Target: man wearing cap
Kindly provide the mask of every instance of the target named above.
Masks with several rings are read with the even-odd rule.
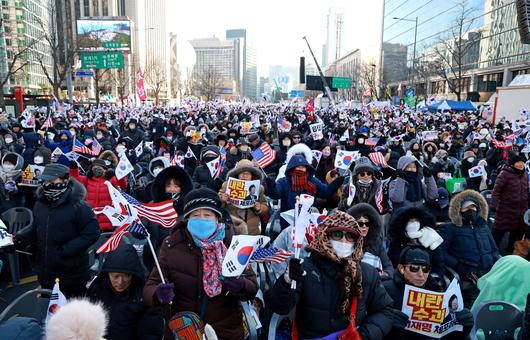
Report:
[[[401,312],[402,308],[405,285],[410,285],[419,288],[436,291],[438,286],[429,276],[431,269],[431,253],[426,249],[420,246],[409,246],[404,248],[400,255],[399,263],[395,272],[392,280],[383,281],[383,285],[393,300],[392,318],[393,322],[392,330],[384,339],[430,339],[432,338],[405,330],[410,318],[405,313]],[[452,332],[442,338],[444,339],[465,339],[473,326],[473,316],[468,309],[464,309],[455,313],[457,323],[464,326],[463,332]]]
[[[30,227],[24,229],[15,235],[15,244],[18,249],[27,245],[34,245],[36,254],[38,280],[43,288],[52,289],[56,278],[60,279],[61,290],[68,298],[83,295],[86,284],[90,278],[89,269],[88,249],[98,238],[100,233],[97,220],[89,204],[85,202],[86,189],[76,180],[69,178],[69,170],[66,166],[59,164],[49,164],[45,168],[40,178],[43,182],[42,186],[37,191],[37,200],[33,210],[34,222]]]

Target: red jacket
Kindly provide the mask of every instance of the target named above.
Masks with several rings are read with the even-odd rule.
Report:
[[[108,191],[108,187],[104,184],[107,179],[104,176],[99,178],[95,177],[89,178],[85,176],[80,176],[78,167],[74,169],[70,168],[70,176],[76,179],[83,184],[87,191],[86,200],[92,208],[102,208],[106,206],[112,206],[112,201]],[[114,229],[110,221],[105,214],[97,214],[100,231],[113,231]],[[112,185],[123,190],[127,189],[127,182],[125,177],[119,180],[114,176],[109,180]]]

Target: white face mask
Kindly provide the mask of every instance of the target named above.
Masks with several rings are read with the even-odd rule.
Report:
[[[367,180],[359,179],[359,182],[366,185],[369,184],[371,184],[373,180],[374,179],[369,178],[371,179]]]
[[[286,140],[282,142],[283,146],[288,147],[291,145],[291,141],[290,140]]]
[[[417,238],[421,236],[421,233],[419,233],[420,227],[421,226],[419,222],[417,221],[413,221],[415,222],[409,222],[406,226],[406,233],[408,237],[412,239]]]
[[[340,241],[330,240],[331,245],[334,250],[336,254],[339,258],[344,258],[348,257],[352,255],[354,250],[354,244],[352,243],[345,243]]]
[[[153,173],[155,177],[164,169],[162,168],[155,168],[154,170],[153,168]]]
[[[6,138],[5,140],[6,144],[11,144],[13,141],[13,139],[11,138]]]
[[[248,151],[248,146],[244,145],[243,145],[241,146],[240,147],[240,151],[244,152]]]
[[[71,135],[74,137],[76,134],[76,132],[72,130],[70,130]]]
[[[474,157],[470,157],[467,159],[469,163],[474,163],[472,162],[476,159]]]
[[[125,153],[126,148],[122,146],[118,146],[117,148],[116,146],[116,152],[119,154],[123,153],[124,151]]]
[[[359,144],[364,144],[365,139],[363,138],[359,138],[358,141]]]
[[[39,156],[35,156],[37,157],[34,157],[34,163],[37,164],[42,164],[43,162],[43,157]]]
[[[103,135],[101,134],[97,134],[96,137],[98,139],[102,139],[103,137]]]
[[[206,133],[206,129],[202,128],[201,130],[200,128],[200,132],[203,134]]]
[[[5,171],[10,171],[14,169],[15,167],[14,165],[10,164],[6,164],[2,166]]]

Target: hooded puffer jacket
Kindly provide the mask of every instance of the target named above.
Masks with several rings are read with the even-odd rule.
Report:
[[[58,159],[57,163],[62,164],[68,166],[70,161],[64,154],[68,153],[68,152],[72,151],[73,144],[73,140],[71,134],[69,130],[61,130],[59,134],[59,138],[64,135],[68,136],[66,140],[62,140],[62,139],[58,142],[50,142],[49,140],[45,140],[45,144],[43,144],[53,152],[57,147],[61,150],[63,154]]]
[[[444,240],[442,247],[444,264],[454,269],[461,275],[465,275],[472,272],[483,273],[489,271],[495,262],[500,256],[492,235],[486,222],[488,215],[488,208],[486,200],[478,192],[471,190],[465,190],[457,195],[451,200],[449,208],[449,216],[452,222],[444,226],[440,233]],[[469,200],[476,202],[478,215],[471,224],[463,222],[460,210],[463,202]]]
[[[108,255],[100,272],[90,285],[87,292],[87,296],[94,302],[101,301],[108,312],[109,320],[106,339],[112,340],[145,339],[140,335],[141,331],[139,319],[140,320],[145,310],[143,302],[143,289],[145,277],[141,263],[135,248],[130,244],[122,242],[119,247]],[[119,294],[115,292],[111,286],[108,275],[110,272],[115,273],[123,273],[132,275],[132,280],[130,285],[125,292]],[[159,330],[160,336],[164,333],[162,323]]]
[[[119,180],[114,175],[109,179],[107,174],[101,177],[91,176],[81,176],[77,167],[74,168],[70,167],[70,176],[78,180],[87,190],[86,200],[92,208],[102,208],[106,206],[112,206],[112,200],[109,193],[108,188],[105,182],[108,181],[115,187],[121,190],[126,190],[128,184],[127,183],[126,176]],[[114,227],[105,214],[97,214],[100,230],[105,232],[114,230]],[[88,172],[92,172],[91,168]]]

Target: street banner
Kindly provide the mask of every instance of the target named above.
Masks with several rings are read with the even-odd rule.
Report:
[[[20,183],[17,185],[35,187],[39,186],[39,177],[42,173],[44,171],[44,167],[43,166],[33,165],[28,165],[22,174]]]
[[[142,72],[140,67],[139,67],[136,75],[137,87],[137,94],[140,101],[144,101],[147,99],[147,95],[145,89]]]
[[[231,243],[223,260],[222,267],[222,275],[225,277],[237,277],[241,275],[249,262],[255,250],[263,247],[270,241],[270,237],[264,236],[241,235],[237,235],[232,237]]]
[[[248,181],[241,180],[230,177],[228,180],[228,184],[226,189],[226,193],[228,196],[228,202],[239,208],[244,209],[254,207],[256,202],[259,198],[260,186],[260,180],[256,180]]]
[[[433,338],[440,338],[454,331],[462,331],[464,326],[457,324],[455,313],[462,310],[464,307],[460,287],[456,279],[453,279],[445,293],[441,293],[427,290],[408,285],[405,285],[402,312],[409,316],[409,321],[405,329],[414,332]]]

